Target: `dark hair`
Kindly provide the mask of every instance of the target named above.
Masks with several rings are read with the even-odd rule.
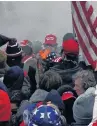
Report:
[[[51,91],[53,89],[58,89],[62,84],[62,80],[59,74],[51,70],[49,70],[43,74],[40,79],[39,86],[39,88],[43,89],[47,91]]]

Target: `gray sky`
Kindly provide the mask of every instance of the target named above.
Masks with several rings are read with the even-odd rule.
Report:
[[[44,39],[45,35],[51,33],[56,34],[56,35],[58,38],[58,42],[60,42],[61,41],[64,34],[72,31],[72,27],[71,14],[70,2],[0,2],[0,27],[1,33],[5,34],[6,35],[18,38],[18,40],[29,39],[33,41],[33,40],[37,40],[44,41]]]
[[[60,2],[37,2],[31,1],[33,2],[25,2],[21,1],[23,2],[0,2],[0,29],[2,34],[7,35],[11,37],[15,37],[19,40],[18,41],[25,39],[28,39],[32,41],[35,40],[39,40],[43,42],[46,35],[47,34],[51,33],[56,35],[58,38],[58,42],[60,42],[60,44],[65,33],[70,32],[72,32],[72,28],[71,11],[71,6],[69,0],[67,3],[66,1]],[[95,8],[97,8],[97,2],[92,2]],[[97,12],[97,9],[95,9],[96,10]]]

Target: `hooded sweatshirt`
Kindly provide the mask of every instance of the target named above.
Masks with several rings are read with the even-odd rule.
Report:
[[[16,121],[17,123],[18,126],[23,120],[23,113],[25,109],[29,108],[30,109],[29,112],[30,112],[35,108],[37,103],[40,102],[44,101],[48,93],[47,91],[41,89],[37,89],[32,95],[33,96],[31,96],[29,101],[27,100],[22,101],[22,102],[18,110],[16,116],[16,120],[19,120],[17,121],[19,122]]]
[[[63,83],[64,84],[70,84],[68,85],[73,86],[72,83],[72,75],[73,75],[77,72],[81,70],[81,69],[78,64],[75,63],[71,61],[66,61],[63,63],[58,64],[60,65],[55,65],[55,66],[50,68],[50,70],[54,71],[58,73],[60,73],[58,74],[62,77]]]
[[[10,95],[11,101],[18,101],[16,100],[20,101],[24,99],[29,98],[30,89],[30,85],[26,78],[24,77],[24,73],[22,69],[20,67],[16,66],[12,67],[6,72],[6,73],[4,77],[3,83],[4,81],[4,83],[7,87],[9,91]]]
[[[93,107],[93,117],[92,117],[92,122],[89,124],[89,126],[96,126],[97,125],[97,85],[96,85],[96,90],[95,90],[95,101],[94,101],[94,107]],[[95,123],[96,123],[96,124]],[[94,125],[95,124],[95,125]]]
[[[93,114],[93,110],[95,95],[94,96],[95,90],[95,88],[91,87],[87,89],[85,93],[79,96],[76,100],[73,106],[73,114],[75,121],[76,121],[75,126],[80,126],[80,125],[84,126],[88,126],[92,119]]]

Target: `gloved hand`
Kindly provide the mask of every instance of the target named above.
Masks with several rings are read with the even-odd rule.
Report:
[[[8,42],[14,42],[14,43],[18,40],[15,38],[10,38],[6,36],[0,34],[0,46],[1,46],[7,43]]]
[[[29,77],[33,76],[31,77],[35,76],[36,72],[36,69],[31,66],[29,66],[28,75]]]
[[[17,42],[17,39],[15,38],[9,38],[9,44],[10,42],[12,46],[13,45]]]
[[[33,94],[36,89],[37,85],[35,76],[36,72],[36,69],[31,66],[29,66],[28,77],[29,75],[31,86],[31,90]]]

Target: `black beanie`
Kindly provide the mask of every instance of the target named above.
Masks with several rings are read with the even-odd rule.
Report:
[[[70,39],[74,39],[75,41],[75,37],[73,33],[68,33],[64,35],[63,38],[63,42]]]
[[[20,46],[19,45],[16,40],[13,40],[9,42],[7,46],[6,51],[7,56],[11,57],[15,57],[19,55],[22,55],[22,50]]]

